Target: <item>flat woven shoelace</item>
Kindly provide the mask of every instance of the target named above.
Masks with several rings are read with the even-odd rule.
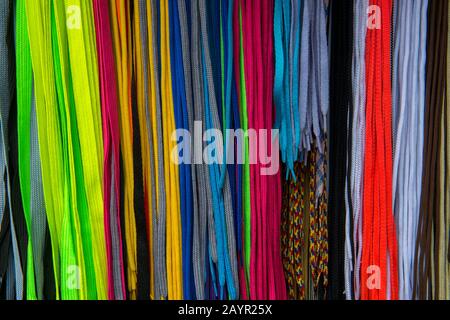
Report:
[[[297,59],[292,59],[292,66],[289,57],[294,57],[295,53],[299,51],[300,43],[300,34],[301,22],[296,21],[291,24],[291,18],[297,18],[300,16],[301,4],[297,1],[291,9],[291,0],[279,0],[274,2],[274,39],[275,65],[274,96],[276,108],[276,118],[274,127],[280,130],[280,149],[283,162],[287,163],[289,170],[286,174],[293,173],[293,164],[297,160],[300,146],[301,128],[301,114],[299,117],[299,110],[302,106],[297,99],[298,92],[296,71],[298,62]],[[292,13],[292,10],[297,11]]]
[[[401,59],[394,58],[394,71],[400,75],[398,83],[393,83],[395,93],[393,99],[394,109],[400,118],[394,120],[394,131],[396,135],[393,181],[394,211],[397,223],[399,244],[399,299],[412,299],[413,271],[415,248],[414,240],[416,236],[420,205],[422,166],[421,162],[423,150],[423,124],[425,105],[425,58],[426,14],[428,6],[428,1],[420,1],[413,5],[409,3],[399,3],[397,7],[397,16],[396,39],[404,32],[411,38],[403,36],[401,41],[395,41],[395,51]],[[408,92],[414,92],[414,95],[409,95]]]
[[[96,299],[95,275],[91,272],[85,272],[93,268],[89,220],[87,216],[86,199],[80,196],[84,206],[78,205],[78,192],[74,170],[82,172],[80,158],[77,128],[74,110],[73,93],[69,78],[70,74],[67,44],[66,39],[66,29],[63,23],[65,14],[63,3],[56,3],[50,7],[52,34],[53,64],[54,68],[57,99],[57,108],[59,116],[60,132],[62,144],[62,158],[64,179],[63,184],[64,188],[63,197],[64,208],[62,221],[61,260],[61,271],[68,273],[75,265],[79,270],[78,286],[74,286],[67,277],[61,276],[61,299]],[[81,238],[80,232],[84,232],[85,236]]]
[[[95,275],[86,273],[85,266],[88,266],[88,270],[92,270],[92,251],[87,250],[83,252],[85,248],[90,246],[90,232],[86,232],[83,243],[87,247],[83,247],[80,233],[82,229],[79,224],[85,225],[82,221],[76,214],[79,213],[81,219],[82,213],[87,214],[86,204],[83,208],[85,210],[77,210],[79,204],[71,200],[70,195],[73,199],[77,199],[72,190],[76,190],[71,169],[74,167],[72,155],[72,141],[71,137],[72,131],[72,120],[76,120],[70,112],[70,110],[74,110],[73,94],[72,87],[69,86],[70,80],[68,70],[67,42],[61,39],[66,39],[64,26],[59,22],[64,21],[65,12],[63,4],[59,3],[51,7],[51,17],[53,57],[55,76],[57,100],[57,108],[59,115],[59,122],[61,130],[62,152],[62,158],[64,178],[64,186],[63,201],[64,205],[61,248],[60,254],[61,258],[61,270],[69,270],[74,266],[80,266],[80,273],[79,277],[80,287],[81,291],[75,291],[76,287],[72,287],[68,281],[68,277],[61,276],[61,299],[87,299],[87,292],[94,293],[89,298],[96,299],[95,279]],[[82,166],[79,162],[77,168],[81,170]],[[87,278],[92,282],[86,283]],[[76,123],[73,130],[76,131]]]
[[[346,279],[346,293],[347,299],[351,298],[360,299],[360,269],[362,245],[362,204],[364,171],[363,168],[364,155],[365,117],[366,95],[365,78],[366,74],[365,65],[365,48],[367,27],[366,23],[368,0],[354,2],[354,32],[352,81],[353,85],[353,101],[354,109],[352,123],[352,151],[350,179],[350,185],[353,216],[352,235],[353,240],[351,256],[353,256],[354,264],[345,277],[350,277],[353,273],[353,281]],[[353,282],[353,287],[348,286]]]
[[[327,210],[326,205],[327,200],[326,173],[327,168],[326,155],[327,133],[329,106],[329,60],[328,45],[326,36],[327,16],[327,7],[325,2],[306,0],[303,6],[301,47],[300,58],[301,62],[300,69],[300,85],[299,89],[300,103],[301,141],[300,149],[301,157],[308,158],[309,168],[308,172],[309,196],[308,220],[309,226],[309,255],[310,283],[314,290],[309,290],[316,298],[318,293],[319,285],[327,285],[328,277],[327,265],[328,245],[327,235],[325,235]]]
[[[16,48],[17,82],[18,134],[19,171],[21,186],[23,205],[27,227],[28,239],[26,280],[27,278],[26,295],[27,300],[43,299],[43,274],[44,270],[43,261],[43,246],[45,237],[46,225],[45,207],[43,205],[43,199],[40,169],[39,148],[37,139],[36,122],[36,114],[33,90],[33,85],[30,50],[28,36],[25,7],[25,1],[17,2],[16,13]]]
[[[103,138],[97,138],[94,142],[91,135],[101,136],[101,127],[100,102],[98,82],[98,71],[94,30],[92,26],[94,22],[92,3],[86,4],[78,1],[66,0],[65,5],[66,12],[72,6],[81,9],[81,28],[68,28],[67,33],[69,55],[71,63],[70,69],[72,78],[76,114],[84,179],[86,190],[87,205],[89,212],[89,220],[92,233],[92,246],[96,285],[98,299],[104,300],[108,297],[106,249],[103,210],[102,176],[103,172]],[[89,86],[89,90],[84,89],[87,83]]]
[[[18,233],[18,225],[13,213],[14,207],[12,189],[13,184],[12,167],[8,144],[10,143],[9,136],[9,120],[10,114],[14,112],[12,109],[14,86],[15,86],[14,69],[14,61],[10,59],[14,58],[14,46],[10,32],[15,30],[10,28],[9,22],[13,20],[14,9],[12,1],[5,1],[1,4],[0,11],[1,18],[0,29],[0,73],[3,80],[0,85],[0,149],[0,171],[5,178],[1,181],[0,196],[0,232],[6,232],[10,238],[1,241],[1,253],[7,265],[7,274],[3,274],[3,270],[0,270],[0,285],[2,288],[5,282],[6,289],[6,298],[22,300],[23,296],[24,286],[23,268],[19,253],[20,239]],[[7,230],[1,230],[9,228],[9,235]],[[5,247],[6,252],[2,251]]]
[[[296,180],[292,176],[285,185],[283,192],[284,197],[283,201],[282,244],[284,268],[287,282],[288,296],[291,299],[305,299],[306,295],[305,278],[305,270],[307,274],[308,269],[303,258],[303,254],[305,246],[305,233],[304,229],[305,207],[305,189],[307,165],[302,162],[296,162],[294,169]]]
[[[55,298],[59,298],[66,295],[67,287],[61,286],[60,271],[60,250],[66,247],[59,242],[63,239],[61,232],[63,221],[62,217],[65,211],[63,203],[64,181],[62,149],[59,124],[56,93],[54,84],[55,80],[51,47],[50,3],[26,2],[27,24],[35,26],[29,29],[30,49],[34,76],[36,103],[36,112],[42,172],[42,179],[45,203],[52,247],[52,259],[55,281]]]

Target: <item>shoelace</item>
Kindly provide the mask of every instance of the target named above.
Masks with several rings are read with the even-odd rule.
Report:
[[[45,207],[43,203],[42,184],[42,178],[40,172],[39,146],[37,136],[35,103],[34,99],[30,49],[29,45],[25,7],[25,1],[19,1],[16,5],[16,56],[17,80],[18,136],[19,171],[24,212],[27,225],[28,242],[27,255],[27,266],[26,277],[27,281],[26,292],[26,300],[43,299],[44,271],[43,260],[46,225]]]
[[[155,278],[160,276],[155,274],[155,262],[152,257],[156,255],[154,248],[155,248],[154,237],[156,225],[157,204],[156,187],[154,184],[155,174],[153,136],[151,125],[151,100],[150,91],[151,87],[149,65],[150,52],[149,45],[149,20],[147,15],[150,14],[150,10],[147,10],[147,1],[139,0],[136,6],[138,8],[139,20],[139,26],[141,42],[142,66],[143,87],[141,91],[141,108],[139,108],[140,126],[141,139],[145,142],[142,144],[143,162],[145,177],[146,203],[146,220],[148,227],[149,253],[150,259],[150,297],[155,300],[156,282]]]
[[[170,42],[169,39],[169,13],[167,1],[161,1],[160,6],[161,46],[161,74],[162,102],[163,128],[166,132],[164,136],[165,141],[164,145],[169,147],[164,150],[165,163],[170,164],[166,169],[166,185],[170,187],[170,194],[171,196],[168,208],[167,223],[168,228],[167,249],[167,262],[168,270],[172,270],[168,274],[169,289],[168,294],[169,299],[179,299],[183,296],[182,279],[182,255],[179,249],[181,246],[181,232],[180,209],[177,203],[180,203],[179,182],[179,173],[177,165],[170,160],[170,154],[174,147],[176,148],[175,142],[170,141],[170,137],[175,128],[175,121],[173,101],[173,90],[171,80]]]
[[[399,250],[399,299],[412,299],[413,274],[412,269],[414,261],[415,245],[413,240],[417,233],[416,228],[419,214],[421,185],[416,182],[420,182],[422,175],[417,160],[421,158],[423,147],[423,123],[425,96],[424,98],[425,66],[424,55],[420,40],[425,39],[426,33],[424,22],[424,15],[427,10],[428,1],[421,1],[413,5],[408,3],[399,3],[397,17],[397,36],[405,31],[411,36],[410,49],[407,44],[396,42],[396,51],[400,57],[403,65],[399,64],[399,59],[394,59],[394,71],[402,75],[397,83],[393,83],[395,94],[393,100],[394,108],[397,103],[400,108],[397,112],[400,116],[396,123],[394,119],[396,137],[393,182],[394,208],[398,228]],[[406,92],[414,92],[415,94],[411,96]],[[403,36],[403,41],[409,40]],[[404,51],[410,51],[410,55]]]
[[[220,166],[213,164],[208,166],[211,185],[216,232],[218,263],[218,277],[220,288],[219,296],[222,300],[224,296],[223,290],[226,282],[228,296],[233,300],[237,298],[237,288],[239,288],[236,255],[236,246],[234,232],[233,210],[232,205],[230,182],[226,172],[225,183],[222,193],[220,189]],[[220,129],[220,122],[217,100],[214,83],[214,77],[211,60],[213,56],[208,45],[209,36],[207,26],[206,2],[199,0],[198,5],[201,24],[200,25],[202,49],[204,93],[205,99],[205,115],[206,128]]]
[[[255,124],[257,116],[256,110],[257,106],[257,95],[258,89],[254,80],[256,73],[256,54],[253,49],[254,29],[250,24],[253,19],[252,15],[255,9],[252,3],[241,2],[242,18],[242,29],[244,40],[243,50],[244,60],[244,72],[246,89],[248,129],[255,129]],[[264,272],[261,268],[261,255],[258,237],[262,235],[258,233],[258,221],[262,221],[256,198],[260,194],[259,185],[259,179],[256,175],[259,168],[259,164],[250,164],[250,199],[254,200],[249,202],[251,210],[250,221],[251,235],[249,277],[249,295],[252,300],[257,298],[260,292],[257,292],[257,287],[263,289],[265,285],[261,282],[261,277]],[[249,145],[249,157],[254,156],[256,151]]]
[[[390,62],[392,1],[375,1],[370,4],[379,5],[381,12],[381,30],[369,28],[366,41],[367,99],[366,120],[367,126],[366,137],[363,220],[363,253],[361,270],[362,276],[362,299],[379,299],[384,300],[388,298],[394,300],[398,299],[397,246],[395,224],[392,211],[392,153],[391,108],[392,104],[391,89],[391,73]],[[378,266],[380,277],[380,288],[370,288],[367,284],[369,270],[369,266]],[[381,67],[375,67],[381,63]],[[372,230],[372,234],[367,230]]]
[[[167,216],[166,209],[166,187],[164,175],[163,145],[161,105],[160,72],[161,67],[160,64],[158,44],[158,37],[157,2],[155,1],[147,2],[149,38],[149,44],[152,49],[149,52],[150,87],[153,94],[150,101],[150,112],[153,143],[153,153],[155,176],[154,182],[159,186],[155,189],[156,211],[153,216],[153,244],[155,276],[155,299],[167,299],[168,291],[166,260],[166,220]]]
[[[192,188],[191,165],[184,163],[179,164],[180,176],[181,213],[182,233],[183,257],[183,287],[184,299],[191,300],[194,298],[194,285],[192,257],[192,228],[193,206],[192,201],[193,195]],[[183,56],[181,41],[181,34],[178,7],[177,3],[173,2],[169,4],[171,28],[171,62],[173,78],[172,79],[174,92],[173,96],[175,111],[175,117],[177,129],[189,130],[189,122],[187,110],[187,104],[185,88],[185,81],[183,65]],[[187,154],[188,150],[183,150],[183,154],[178,155],[184,159],[191,154]],[[177,137],[177,139],[184,139],[187,137]]]
[[[251,230],[250,217],[251,213],[250,192],[250,175],[249,152],[249,143],[248,138],[245,138],[243,144],[243,150],[244,164],[242,170],[242,182],[243,196],[242,201],[243,207],[243,226],[242,230],[243,234],[243,252],[242,267],[240,271],[240,280],[241,284],[240,289],[241,293],[240,296],[244,299],[250,299],[249,287],[250,277],[251,238]],[[236,36],[234,38],[234,53],[235,59],[240,62],[235,64],[235,69],[238,86],[238,90],[240,110],[241,127],[244,132],[248,132],[247,97],[244,57],[244,48],[243,25],[242,17],[243,5],[242,1],[236,1],[233,16],[233,31]]]
[[[330,142],[329,165],[329,182],[330,186],[328,212],[329,240],[330,245],[329,252],[329,271],[330,277],[328,299],[343,299],[345,288],[344,278],[345,254],[345,195],[342,191],[346,186],[346,180],[348,145],[348,118],[351,102],[351,61],[353,29],[353,3],[345,1],[333,1],[331,5],[331,20],[330,65],[330,128],[329,132]]]
[[[353,272],[346,274],[346,293],[347,299],[351,298],[360,299],[360,270],[362,243],[362,203],[364,171],[363,172],[364,150],[365,120],[366,92],[365,83],[365,46],[367,26],[367,9],[369,5],[369,0],[354,2],[354,31],[352,83],[353,83],[353,102],[354,108],[352,123],[352,151],[350,179],[350,185],[353,216],[351,221],[353,221],[351,238],[353,239],[351,257],[352,255],[354,263],[349,271]],[[347,279],[353,274],[353,281]],[[349,287],[350,283],[353,283],[353,287]]]
[[[83,168],[83,174],[85,183],[88,187],[86,191],[87,204],[92,234],[92,245],[97,294],[98,299],[107,299],[107,261],[105,251],[106,246],[104,225],[103,208],[102,176],[103,172],[103,138],[92,140],[92,134],[101,137],[101,126],[100,103],[98,84],[98,69],[95,48],[95,34],[92,33],[94,21],[92,4],[85,4],[78,1],[66,0],[65,5],[66,10],[73,5],[81,9],[81,29],[75,29],[68,28],[67,33],[69,55],[71,63],[70,69],[73,83],[74,98],[80,144],[81,157]],[[89,91],[85,90],[85,84],[89,84]]]
[[[236,288],[239,289],[239,270],[242,260],[242,174],[242,167],[239,162],[241,153],[236,154],[236,145],[234,140],[229,140],[227,130],[232,129],[237,130],[241,129],[241,125],[237,93],[234,64],[235,64],[233,30],[233,24],[234,10],[236,6],[236,1],[232,0],[220,1],[221,7],[221,49],[222,81],[222,89],[223,123],[222,127],[225,134],[225,142],[224,163],[228,164],[232,147],[234,150],[234,165],[227,165],[227,172],[223,169],[220,179],[220,186],[223,191],[227,192],[224,187],[228,188],[228,179],[230,187],[232,207],[233,213],[232,217],[234,222],[233,232],[228,235],[228,244],[232,251],[236,250],[236,264],[232,267],[235,268],[233,275]],[[239,291],[237,291],[236,299],[239,298]],[[235,236],[236,244],[233,243],[235,240],[230,237]],[[236,249],[232,248],[236,245]]]
[[[439,280],[435,281],[432,279],[439,279],[441,275],[439,271],[439,251],[443,248],[439,248],[439,242],[441,230],[439,208],[440,195],[439,188],[440,181],[442,177],[439,164],[440,126],[442,116],[445,92],[445,56],[447,51],[448,31],[448,1],[430,1],[428,15],[427,54],[426,91],[424,155],[421,202],[414,266],[414,279],[413,296],[417,299],[432,299],[439,295]],[[433,231],[434,237],[430,236]]]
[[[150,229],[148,216],[149,206],[148,202],[149,198],[148,182],[149,178],[148,165],[148,145],[145,112],[143,69],[142,59],[144,59],[141,45],[142,43],[140,25],[141,27],[138,1],[134,1],[130,5],[132,26],[131,24],[131,29],[135,36],[132,40],[133,64],[133,70],[131,82],[133,129],[133,144],[135,181],[135,192],[134,196],[137,237],[138,284],[137,299],[142,300],[146,300],[150,298],[151,292],[150,245],[149,236]]]
[[[59,119],[61,130],[62,150],[64,174],[64,191],[63,195],[64,207],[64,213],[62,233],[66,239],[62,242],[61,251],[61,269],[63,273],[61,284],[62,288],[61,295],[62,299],[96,299],[97,295],[95,279],[95,273],[93,269],[93,252],[91,238],[91,229],[85,189],[77,122],[75,111],[72,82],[69,63],[66,25],[64,24],[65,16],[64,2],[54,3],[51,9],[53,56]],[[79,278],[80,286],[79,291],[69,283],[66,274],[75,265],[79,267]],[[85,236],[81,238],[80,232],[84,232]]]
[[[121,178],[123,185],[123,202],[121,200],[124,219],[124,230],[126,249],[126,275],[127,291],[130,298],[136,298],[137,280],[137,261],[136,228],[134,204],[134,180],[131,119],[131,102],[129,96],[129,78],[128,61],[131,59],[130,48],[127,42],[128,16],[127,9],[128,1],[116,1],[110,3],[111,14],[111,24],[113,32],[113,42],[116,61],[116,69],[118,88],[119,114],[120,124],[120,141],[123,164],[123,179]]]
[[[448,198],[448,190],[446,190],[446,186],[448,186],[448,175],[449,175],[447,166],[448,162],[446,159],[448,159],[448,121],[449,99],[448,85],[449,79],[449,67],[448,63],[450,55],[449,36],[449,28],[447,28],[447,53],[445,59],[446,59],[447,71],[445,79],[445,93],[443,105],[443,110],[441,130],[441,149],[440,170],[441,174],[440,185],[440,230],[449,230],[448,225],[449,214],[446,210],[446,202]],[[438,273],[440,276],[438,280],[439,282],[436,299],[445,300],[449,297],[448,293],[450,290],[448,283],[450,266],[449,261],[449,232],[442,231],[440,235],[438,261],[439,269]],[[447,14],[447,19],[450,17]]]
[[[329,58],[326,34],[327,7],[323,1],[316,1],[306,0],[304,4],[302,17],[301,60],[300,72],[301,76],[299,92],[300,98],[301,143],[300,151],[303,158],[308,152],[309,174],[309,190],[310,195],[309,202],[309,255],[310,283],[313,290],[308,291],[317,297],[320,282],[327,284],[327,270],[322,266],[327,254],[327,238],[320,226],[325,219],[327,212],[324,202],[326,198],[326,176],[325,167],[327,126],[329,107]]]
[[[107,244],[108,262],[108,299],[124,300],[126,296],[126,291],[124,279],[123,255],[122,246],[122,227],[120,221],[120,212],[121,208],[120,199],[120,138],[118,112],[118,104],[116,76],[114,72],[114,62],[112,38],[110,27],[110,19],[108,3],[104,1],[97,0],[93,2],[94,7],[97,41],[97,50],[98,54],[102,109],[104,148],[104,176],[103,185],[105,216],[105,231]]]
[[[449,89],[450,81],[450,67],[449,63],[450,59],[450,45],[447,44],[447,81],[446,94],[447,102],[446,125],[446,134],[445,138],[446,142],[446,149],[447,159],[450,151],[450,130],[448,130],[449,126],[450,118],[450,109],[449,105],[450,99],[450,87]],[[445,244],[446,248],[446,253],[445,257],[447,260],[446,278],[445,287],[447,288],[446,293],[446,300],[450,299],[450,234],[446,232],[446,240]],[[446,226],[446,230],[450,230],[450,201],[449,188],[447,188],[447,192],[445,194],[445,198]],[[446,172],[446,186],[448,186],[450,182],[450,162],[447,161],[445,170]],[[450,5],[449,8],[449,20],[448,29],[450,35]]]
[[[293,61],[294,65],[290,66],[289,53],[291,45],[293,53],[299,49],[300,24],[292,24],[292,30],[294,33],[292,36],[293,43],[290,44],[291,34],[291,0],[277,0],[274,4],[274,23],[275,67],[274,94],[276,109],[276,118],[274,127],[280,130],[280,147],[283,162],[287,163],[289,170],[286,174],[293,173],[293,165],[298,156],[300,139],[300,124],[298,120],[299,110],[299,103],[290,97],[297,94],[297,87],[293,88],[296,81],[295,71],[297,60]],[[297,4],[294,9],[300,10],[301,6]],[[292,15],[297,18],[298,12]],[[290,72],[285,72],[285,70],[290,70]]]
[[[204,204],[204,199],[199,199],[200,190],[200,183],[198,183],[200,176],[195,163],[195,156],[192,151],[195,142],[192,136],[190,142],[191,152],[190,159],[193,164],[191,168],[192,202],[192,259],[193,277],[195,289],[195,297],[200,300],[205,299],[204,288],[204,272],[205,252],[204,248],[205,244],[200,242],[199,226],[200,212],[205,207],[200,207],[200,203]],[[190,38],[186,4],[184,0],[177,1],[178,9],[178,17],[180,25],[180,37],[182,53],[182,60],[186,100],[186,112],[188,128],[189,132],[194,132],[194,111],[192,85],[192,69],[190,59]]]
[[[0,279],[0,286],[3,286],[3,280],[6,287],[6,295],[7,299],[16,299],[21,300],[23,297],[23,286],[24,282],[22,266],[19,253],[20,240],[17,234],[18,230],[16,230],[18,226],[13,212],[14,208],[13,197],[12,193],[13,181],[12,168],[9,150],[7,146],[10,142],[9,137],[9,119],[10,113],[14,112],[11,108],[13,100],[13,89],[14,83],[13,72],[14,64],[11,59],[14,54],[12,43],[8,27],[14,12],[12,2],[6,0],[0,7],[1,22],[0,27],[0,37],[1,41],[0,52],[0,73],[3,79],[8,79],[0,84],[0,90],[0,166],[0,170],[5,178],[1,183],[0,198],[0,233],[6,232],[6,236],[10,239],[0,241],[2,249],[1,252],[5,260],[5,265],[6,269],[1,270]],[[9,232],[5,229],[9,228]],[[2,250],[5,248],[6,252]]]
[[[223,105],[223,109],[227,111],[223,113],[224,123],[223,127],[226,134],[226,129],[241,130],[241,122],[240,109],[238,100],[236,71],[237,61],[235,54],[234,36],[233,32],[235,11],[239,2],[232,0],[227,1],[221,1],[221,26],[222,30],[221,51],[223,70],[222,69]],[[238,266],[238,270],[243,268],[243,252],[242,229],[243,225],[242,216],[242,171],[241,158],[242,154],[241,150],[236,154],[237,149],[239,146],[235,141],[227,140],[226,145],[227,149],[223,159],[228,161],[231,147],[234,149],[234,164],[228,165],[228,176],[230,183],[232,198],[235,228]],[[224,180],[222,180],[224,174],[222,171],[221,180],[221,186],[223,187]],[[243,283],[241,279],[239,283]]]
[[[42,171],[43,186],[47,217],[52,245],[52,258],[55,281],[55,290],[57,300],[61,297],[60,289],[65,290],[60,284],[60,261],[59,256],[61,233],[63,206],[62,202],[64,188],[61,184],[64,180],[62,171],[62,155],[56,104],[56,95],[54,85],[53,61],[49,48],[51,48],[50,5],[37,2],[26,2],[27,23],[36,27],[29,29],[30,49],[35,82],[36,112]],[[50,164],[53,165],[50,171]]]
[[[196,166],[198,177],[197,183],[199,194],[199,214],[196,222],[194,219],[194,245],[196,241],[198,244],[200,259],[200,267],[205,275],[203,279],[198,279],[196,283],[196,289],[198,294],[206,299],[212,296],[210,283],[213,281],[214,273],[211,273],[211,263],[218,263],[216,232],[213,223],[213,210],[211,188],[209,188],[209,174],[207,165],[202,163]],[[200,123],[202,131],[207,127],[204,121],[204,83],[202,73],[202,56],[199,12],[197,3],[190,3],[190,22],[191,32],[190,36],[192,67],[192,80],[194,115],[194,121]],[[196,162],[202,159],[202,154],[194,154],[194,158]]]

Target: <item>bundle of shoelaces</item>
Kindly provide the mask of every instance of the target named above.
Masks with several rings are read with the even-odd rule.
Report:
[[[4,0],[0,2],[0,260],[0,299],[34,299],[109,300],[326,299],[341,300],[450,299],[450,185],[449,28],[449,0]]]

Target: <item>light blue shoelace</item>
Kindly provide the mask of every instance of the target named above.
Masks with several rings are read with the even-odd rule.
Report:
[[[362,229],[363,179],[364,175],[363,168],[365,144],[365,123],[366,93],[365,52],[366,34],[367,28],[366,24],[367,8],[369,4],[368,0],[354,2],[354,36],[353,59],[353,73],[352,77],[353,87],[353,101],[354,109],[352,123],[352,157],[351,161],[352,165],[350,175],[350,185],[353,214],[353,227],[350,226],[349,211],[347,212],[346,227],[346,259],[345,272],[346,298],[350,299],[353,297],[358,300],[360,299],[360,269],[362,249]],[[353,243],[350,243],[350,230],[353,230]],[[353,274],[353,282],[351,278]]]
[[[407,1],[397,3],[396,14],[396,31],[395,52],[393,68],[397,81],[393,84],[395,117],[393,122],[395,135],[395,149],[393,173],[393,207],[397,224],[399,269],[399,299],[411,299],[413,292],[413,266],[420,206],[422,167],[422,155],[424,136],[425,86],[425,66],[426,48],[424,44],[426,40],[426,14],[428,6],[428,0],[422,0],[414,2]]]

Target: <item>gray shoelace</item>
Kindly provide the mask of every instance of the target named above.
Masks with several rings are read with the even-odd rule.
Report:
[[[144,89],[146,126],[149,149],[149,156],[150,175],[151,179],[155,179],[156,176],[155,171],[153,137],[153,133],[151,123],[151,113],[149,100],[150,92],[148,78],[149,80],[149,65],[148,61],[149,53],[148,35],[147,0],[139,0],[140,29],[141,33],[143,58]],[[158,227],[158,218],[156,196],[156,181],[151,180],[148,186],[150,190],[151,204],[151,216],[153,229],[151,233],[155,234],[155,231]],[[161,292],[162,282],[165,281],[160,273],[153,272],[154,276],[155,298],[160,298],[155,292]],[[161,258],[160,256],[161,252],[155,252],[155,245],[153,245],[153,256],[158,255],[158,257],[154,259],[155,263],[157,259],[159,262]],[[156,265],[153,266],[156,270]]]
[[[23,297],[23,287],[24,281],[17,238],[12,210],[10,178],[8,155],[9,148],[7,147],[8,141],[8,126],[9,112],[12,101],[12,90],[14,84],[10,62],[10,56],[11,54],[7,39],[12,7],[12,1],[1,1],[0,6],[0,100],[0,170],[2,177],[0,187],[0,230],[1,230],[7,202],[8,204],[8,213],[10,218],[11,240],[12,251],[10,250],[8,269],[6,280],[6,291],[7,299],[14,299],[21,300]]]
[[[193,231],[193,253],[192,257],[194,278],[197,299],[201,300],[205,299],[204,285],[205,281],[204,271],[205,267],[206,238],[200,236],[200,215],[203,216],[204,227],[206,227],[206,208],[205,197],[200,196],[204,191],[204,184],[203,175],[200,171],[204,166],[195,164],[195,156],[191,151],[191,169],[193,205],[193,218],[194,222]],[[189,127],[191,134],[191,143],[190,141],[191,150],[195,143],[192,134],[194,131],[194,111],[192,85],[192,70],[191,66],[189,37],[186,5],[185,0],[178,0],[178,8],[180,24],[183,58],[184,78],[185,82],[187,107]]]
[[[30,204],[31,212],[31,235],[33,242],[33,255],[37,298],[41,301],[44,297],[43,293],[44,281],[44,260],[45,238],[47,227],[47,220],[44,200],[41,169],[37,124],[35,99],[33,90],[32,99],[31,113],[30,136],[31,140],[30,147],[30,162],[31,190]]]
[[[157,170],[159,179],[158,184],[158,203],[157,214],[153,216],[153,246],[155,274],[159,275],[155,279],[155,299],[166,298],[168,294],[167,281],[166,258],[166,189],[164,179],[164,168],[162,122],[161,99],[159,73],[160,75],[160,65],[157,41],[156,35],[158,34],[157,6],[159,5],[159,1],[151,0],[152,28],[153,40],[151,46],[153,49],[154,64],[157,75],[155,79],[156,113],[157,132],[158,164]]]
[[[201,271],[205,275],[208,271],[206,268],[206,254],[207,250],[206,245],[208,242],[208,249],[211,262],[217,263],[217,248],[212,205],[212,199],[211,190],[208,186],[210,185],[208,167],[203,163],[195,165],[197,176],[197,184],[199,204],[199,213],[198,217],[194,217],[194,228],[193,232],[194,240],[194,253],[193,258],[196,253],[195,251],[197,247],[196,243],[198,243],[199,255],[202,259],[200,263]],[[200,41],[200,22],[198,6],[198,0],[192,0],[191,5],[191,57],[193,93],[194,119],[197,123],[201,123],[201,135],[204,131],[203,114],[204,98],[204,91],[202,77],[202,69]],[[198,299],[205,299],[204,287],[206,278],[202,276],[198,281],[194,277]],[[194,159],[202,161],[202,154],[198,155],[194,154]]]

